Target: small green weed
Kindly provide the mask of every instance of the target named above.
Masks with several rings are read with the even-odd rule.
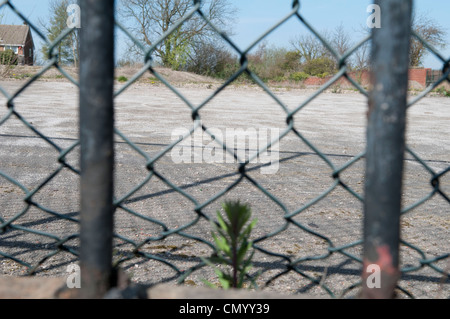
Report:
[[[442,96],[446,97],[450,97],[450,90],[447,90],[447,89],[443,87],[440,87],[436,89],[435,88],[435,92]]]
[[[120,82],[127,82],[128,80],[128,78],[124,76],[120,76],[116,79]]]
[[[214,255],[208,259],[202,258],[205,263],[213,268],[223,289],[236,288],[243,288],[245,282],[250,281],[250,287],[256,287],[255,278],[249,277],[248,274],[252,266],[251,261],[254,254],[254,250],[250,251],[252,247],[252,241],[249,240],[250,234],[257,222],[256,218],[247,224],[251,216],[251,210],[249,206],[237,202],[225,202],[223,206],[227,220],[223,218],[218,210],[217,213],[218,225],[214,222],[212,236],[214,240],[216,251]],[[210,287],[217,288],[214,284],[204,281]],[[217,264],[222,266],[220,269]]]

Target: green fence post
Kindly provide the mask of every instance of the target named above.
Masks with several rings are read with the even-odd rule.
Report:
[[[114,121],[113,98],[114,72],[114,1],[108,0],[81,0],[81,52],[80,75],[80,132],[81,154],[81,240],[80,255],[81,277],[81,294],[83,298],[101,298],[111,288],[113,280],[112,257],[113,225],[113,180],[114,158]]]
[[[367,134],[367,150],[365,196],[363,279],[362,298],[391,298],[400,275],[399,260],[400,223],[403,167],[405,144],[405,135],[407,100],[410,37],[412,4],[412,0],[375,0],[381,9],[381,27],[373,29],[372,66],[373,80],[373,89],[370,95]]]

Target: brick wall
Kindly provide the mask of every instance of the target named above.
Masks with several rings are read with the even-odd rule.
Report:
[[[415,81],[424,87],[426,87],[426,81],[427,71],[432,69],[424,68],[420,69],[409,69],[409,81]],[[362,84],[360,85],[366,86],[370,84],[370,71],[363,71],[361,72],[348,72],[349,76],[353,78],[356,82]],[[331,79],[331,76],[323,78],[315,77],[310,77],[304,81],[304,85],[314,86],[318,86],[322,85]],[[346,78],[342,77],[335,83],[337,83],[342,86],[347,87],[351,86],[351,84]]]
[[[422,85],[424,87],[426,87],[426,79],[427,71],[430,70],[431,72],[431,69],[427,68],[423,68],[421,69],[410,69],[409,72],[409,80],[411,81],[415,81]]]
[[[357,82],[364,86],[366,86],[370,84],[370,75],[369,71],[362,71],[360,72],[348,72],[349,76]],[[318,86],[322,85],[328,81],[332,78],[332,76],[321,78],[312,76],[305,80],[304,83],[305,85]],[[340,85],[345,87],[349,87],[353,85],[344,77],[341,77],[336,83]]]

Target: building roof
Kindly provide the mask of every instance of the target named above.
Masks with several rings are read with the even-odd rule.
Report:
[[[25,44],[30,27],[27,25],[0,25],[0,45],[22,46]]]

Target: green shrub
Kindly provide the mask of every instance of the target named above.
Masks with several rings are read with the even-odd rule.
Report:
[[[304,72],[295,72],[290,75],[290,79],[294,81],[303,81],[307,79],[310,75]]]
[[[286,66],[287,68],[286,60],[287,50],[282,48],[272,47],[268,48],[264,43],[259,46],[257,51],[253,54],[248,54],[248,68],[254,73],[262,80],[265,82],[272,81],[278,81],[283,78],[286,74]]]
[[[14,51],[10,50],[0,51],[0,64],[3,65],[17,65],[18,63],[18,58]]]
[[[325,73],[330,74],[334,74],[337,70],[335,61],[331,59],[326,57],[321,57],[323,58],[319,58],[308,61],[303,65],[303,71],[308,74],[312,76],[319,76],[324,74]]]
[[[192,53],[184,66],[184,70],[189,72],[223,79],[227,79],[240,69],[239,61],[237,56],[231,52],[223,45],[210,43],[200,43],[199,45],[194,47]]]
[[[301,54],[297,51],[289,51],[285,54],[284,59],[282,63],[282,69],[288,71],[293,71],[298,70],[300,66],[300,62]]]
[[[300,53],[295,51],[288,51],[287,49],[276,47],[269,47],[263,42],[256,51],[247,55],[248,69],[264,82],[274,81],[275,82],[286,81],[291,73],[300,71]],[[185,70],[193,73],[210,76],[223,79],[228,79],[240,69],[239,57],[229,51],[226,47],[213,44],[201,44],[194,49],[190,60],[186,62]],[[236,80],[238,81],[253,82],[246,72]]]
[[[286,76],[277,76],[273,78],[273,81],[276,82],[282,82],[287,80]]]

